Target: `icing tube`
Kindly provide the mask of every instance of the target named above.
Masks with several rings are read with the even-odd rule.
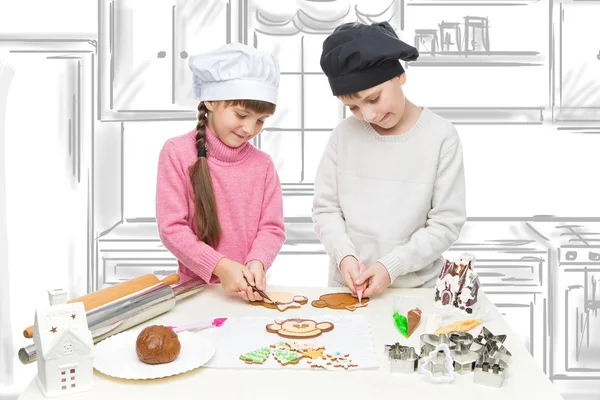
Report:
[[[360,261],[359,262],[359,278],[366,269],[365,265]],[[363,289],[357,289],[357,295],[359,302],[359,304],[362,304],[362,301]]]
[[[218,319],[207,320],[194,323],[190,324],[175,326],[169,326],[175,333],[185,331],[191,331],[209,328],[214,327],[220,327],[224,323],[227,318],[216,318]]]

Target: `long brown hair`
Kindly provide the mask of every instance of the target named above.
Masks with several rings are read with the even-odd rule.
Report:
[[[207,162],[207,157],[203,156],[199,156],[196,162],[190,168],[190,177],[194,194],[196,234],[199,240],[206,243],[213,248],[217,246],[220,240],[222,231],[218,218],[217,207],[214,191]],[[226,107],[235,106],[239,106],[249,111],[261,114],[274,114],[276,106],[274,104],[267,102],[255,100],[234,100],[232,101],[224,101],[222,106]],[[206,128],[208,116],[207,117],[208,110],[203,101],[198,104],[198,120],[196,128],[196,148],[199,153],[206,148]]]

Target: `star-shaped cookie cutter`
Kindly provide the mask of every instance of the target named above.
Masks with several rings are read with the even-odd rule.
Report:
[[[488,356],[495,359],[499,359],[507,363],[512,355],[503,344],[507,337],[506,335],[500,335],[496,336],[491,333],[487,328],[483,327],[479,336],[474,339],[470,349],[476,352],[481,356]]]

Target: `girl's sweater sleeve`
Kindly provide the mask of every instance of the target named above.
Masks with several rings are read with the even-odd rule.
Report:
[[[188,204],[189,177],[187,173],[188,167],[184,166],[178,157],[174,145],[168,140],[160,152],[159,157],[156,196],[156,214],[160,238],[165,247],[183,264],[207,283],[214,283],[217,278],[212,274],[217,264],[224,256],[205,243],[199,240],[188,224],[189,215]]]

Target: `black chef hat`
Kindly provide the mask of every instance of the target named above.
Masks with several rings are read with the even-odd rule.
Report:
[[[324,42],[320,61],[321,67],[328,79],[334,96],[338,96],[356,92],[376,86],[405,72],[399,60],[412,61],[418,58],[418,50],[400,40],[391,26],[387,21],[370,25],[354,23],[346,23],[339,26],[333,32]]]

